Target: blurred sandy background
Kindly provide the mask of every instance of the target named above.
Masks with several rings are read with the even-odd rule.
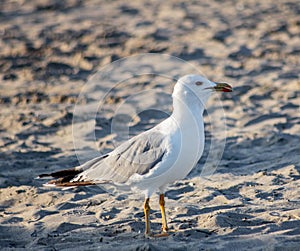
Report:
[[[96,250],[300,250],[300,244],[300,72],[300,4],[299,0],[265,1],[252,0],[210,1],[81,1],[77,0],[57,1],[8,1],[2,0],[0,6],[0,181],[0,249],[5,250]],[[207,154],[207,149],[197,168],[184,180],[170,186],[166,201],[168,220],[173,233],[167,239],[144,239],[143,198],[139,195],[129,193],[109,194],[98,187],[90,188],[79,188],[68,191],[50,190],[42,187],[42,182],[34,179],[38,174],[76,165],[78,161],[73,148],[72,127],[72,114],[78,95],[89,77],[102,67],[124,57],[148,52],[170,54],[191,63],[203,71],[208,78],[232,83],[235,92],[221,96],[227,124],[227,140],[224,154],[215,174],[208,181],[198,177]],[[107,109],[97,116],[97,146],[99,151],[108,151],[113,148],[110,126],[114,109],[127,97],[142,88],[157,89],[164,93],[170,93],[174,85],[172,81],[155,76],[141,76],[130,79],[130,88],[121,88],[118,94],[111,95],[105,100]],[[132,127],[131,133],[136,134],[160,121],[164,117],[148,111],[142,115]],[[160,215],[157,199],[154,195],[151,214],[154,230],[160,230]],[[171,111],[170,98],[155,93],[150,99],[159,102],[165,112]],[[212,109],[211,114],[218,116],[217,106],[213,98],[209,105]],[[208,125],[207,130],[208,140],[211,132]]]

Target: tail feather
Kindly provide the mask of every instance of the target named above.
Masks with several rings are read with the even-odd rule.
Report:
[[[47,174],[42,174],[37,177],[39,179],[49,178],[53,178],[55,179],[51,180],[45,184],[44,185],[44,186],[55,187],[71,187],[82,186],[95,185],[95,183],[90,181],[79,181],[71,182],[72,179],[82,172],[82,170],[78,170],[78,169],[73,168],[71,169],[67,169]]]
[[[60,179],[50,181],[43,185],[47,186],[64,187],[71,187],[84,186],[95,185],[96,183],[89,181],[82,181],[74,182],[64,181],[64,178],[60,178]]]
[[[73,179],[78,176],[81,173],[90,168],[108,156],[108,154],[101,156],[93,159],[87,162],[80,166],[78,166],[74,168],[62,170],[54,172],[47,174],[42,174],[37,177],[37,179],[48,179],[55,178],[44,184],[44,186],[55,187],[70,187],[68,188],[79,186],[86,186],[93,185],[101,183],[107,183],[107,181],[95,182],[87,180],[85,181],[81,180],[79,181]]]

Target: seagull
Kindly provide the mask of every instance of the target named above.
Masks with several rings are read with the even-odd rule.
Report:
[[[206,102],[213,92],[232,92],[232,88],[229,84],[213,82],[200,75],[187,75],[180,78],[175,85],[172,95],[173,101],[173,112],[169,117],[154,127],[134,137],[123,143],[109,153],[95,158],[81,165],[74,168],[59,171],[48,174],[42,174],[37,178],[43,178],[50,177],[55,178],[44,185],[54,187],[71,187],[93,185],[109,183],[118,186],[128,186],[133,190],[144,194],[145,236],[168,236],[168,228],[165,210],[165,203],[164,194],[168,185],[185,178],[199,160],[203,152],[205,139],[204,130],[203,114]],[[162,219],[162,233],[155,235],[151,232],[150,221],[150,198],[152,194],[159,191],[159,203]]]

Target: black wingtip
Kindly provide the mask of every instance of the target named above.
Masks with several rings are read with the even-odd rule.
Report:
[[[50,174],[41,174],[36,177],[34,178],[37,179],[50,179],[54,177]]]
[[[73,178],[82,171],[80,170],[74,169],[76,168],[70,168],[72,169],[67,169],[54,172],[51,173],[41,174],[36,177],[36,179],[55,178],[59,178],[66,177]]]

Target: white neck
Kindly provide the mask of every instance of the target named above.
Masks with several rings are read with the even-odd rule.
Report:
[[[185,123],[192,120],[200,120],[200,118],[202,118],[204,110],[204,105],[200,99],[196,95],[196,94],[189,90],[183,90],[181,87],[180,90],[176,89],[174,90],[173,97],[173,111],[172,116],[176,121],[178,123]],[[204,98],[204,102],[206,102],[206,98]]]
[[[180,143],[180,148],[179,148],[177,164],[179,166],[178,173],[179,177],[185,177],[194,166],[202,155],[204,147],[204,128],[203,117],[204,105],[196,95],[196,94],[191,92],[191,91],[181,87],[182,88],[176,88],[173,93],[173,112],[171,116],[172,120],[176,122],[176,127],[179,131]],[[190,168],[185,170],[182,166],[189,166]]]

